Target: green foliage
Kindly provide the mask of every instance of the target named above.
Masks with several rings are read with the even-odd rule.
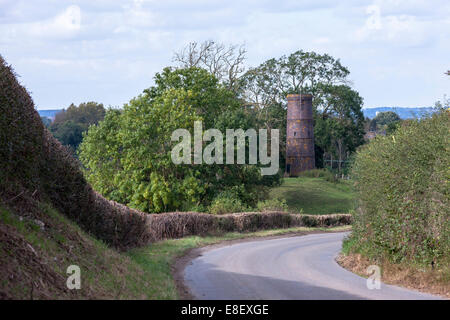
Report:
[[[236,110],[239,106],[239,102],[235,97],[234,93],[223,86],[219,82],[214,76],[204,69],[193,67],[181,69],[175,69],[167,67],[162,72],[155,75],[155,85],[144,91],[151,104],[156,99],[164,94],[167,90],[174,89],[180,89],[191,92],[187,102],[203,120],[206,128],[213,128],[214,120],[226,110]]]
[[[93,191],[86,181],[80,168],[79,162],[75,160],[70,152],[65,148],[45,129],[32,100],[26,89],[19,84],[11,67],[0,57],[0,110],[2,115],[0,122],[0,202],[17,213],[29,217],[45,220],[47,216],[40,213],[39,203],[43,200],[47,201],[57,210],[73,220],[86,230],[109,244],[118,248],[123,248],[148,242],[150,235],[145,223],[145,215],[108,201]]]
[[[246,211],[248,209],[242,202],[238,197],[231,192],[223,192],[216,197],[213,201],[208,210],[211,214],[216,214],[237,213]]]
[[[386,111],[388,112],[379,112],[373,120],[378,126],[382,126],[387,125],[391,123],[396,122],[401,120],[400,118],[395,112],[391,111]]]
[[[404,123],[390,136],[376,138],[357,153],[353,171],[361,207],[354,215],[352,238],[356,239],[353,250],[363,252],[375,258],[386,258],[394,262],[414,262],[422,264],[443,263],[450,251],[449,180],[450,139],[449,128],[449,111],[442,111],[422,120],[412,120]]]
[[[283,56],[277,59],[272,58],[266,61],[259,66],[248,70],[241,80],[247,96],[247,100],[257,105],[267,106],[273,104],[285,101],[287,94],[292,93],[310,93],[315,95],[320,84],[325,84],[342,83],[349,74],[348,69],[341,64],[340,61],[327,54],[318,54],[314,52],[306,52],[299,50],[287,56]]]
[[[4,190],[15,192],[22,192],[21,187],[35,190],[39,185],[39,164],[41,160],[44,140],[43,125],[31,99],[25,88],[20,85],[12,68],[0,57],[0,169],[0,198]],[[14,189],[16,185],[20,191]]]
[[[269,199],[262,201],[258,202],[257,207],[258,211],[264,212],[267,211],[277,211],[286,212],[288,211],[288,207],[287,203],[285,199]]]
[[[63,110],[55,115],[55,119],[49,128],[55,137],[64,145],[68,146],[73,150],[77,149],[83,138],[83,132],[87,131],[90,125],[96,124],[104,118],[105,114],[105,110],[102,104],[99,104],[95,102],[89,102],[87,103],[82,103],[78,106],[71,104],[67,110]]]
[[[58,124],[57,126],[50,127],[55,138],[59,140],[62,144],[71,147],[74,151],[82,141],[82,133],[86,130],[82,124],[69,120]]]
[[[87,168],[86,174],[95,189],[106,196],[140,210],[148,212],[160,212],[178,208],[186,202],[193,204],[198,203],[205,190],[203,184],[198,177],[199,171],[192,167],[175,165],[171,160],[170,155],[171,147],[170,138],[173,131],[179,128],[193,129],[193,122],[200,119],[187,102],[191,98],[191,93],[182,89],[169,89],[151,103],[147,93],[132,100],[125,106],[123,111],[109,110],[104,120],[97,126],[92,126],[80,147],[80,159]]]
[[[397,121],[389,123],[386,127],[386,133],[387,135],[391,135],[399,128],[401,124],[401,120],[399,121]]]
[[[395,112],[389,111],[385,112],[381,112],[376,115],[376,117],[371,120],[370,125],[370,130],[373,131],[382,130],[386,130],[386,134],[392,134],[401,122],[401,119]]]
[[[257,125],[248,112],[238,107],[240,102],[231,91],[227,89],[205,70],[193,67],[185,69],[164,69],[162,73],[155,76],[156,86],[146,89],[143,94],[127,103],[122,111],[108,110],[104,120],[96,126],[91,126],[80,147],[79,157],[86,169],[86,176],[95,189],[109,198],[146,212],[159,212],[179,210],[190,210],[207,207],[215,197],[223,191],[232,190],[245,205],[254,205],[264,194],[266,188],[280,182],[280,176],[270,177],[262,177],[258,165],[237,165],[215,164],[191,165],[187,164],[177,165],[173,164],[170,153],[175,143],[171,143],[171,135],[174,130],[184,128],[190,132],[192,138],[194,121],[203,120],[204,129],[213,128],[218,129],[225,133],[225,129],[239,129],[257,128]]]
[[[318,85],[320,92],[314,102],[318,106],[314,113],[315,125],[314,130],[316,146],[322,151],[324,156],[331,157],[340,161],[338,167],[338,171],[341,172],[341,161],[347,160],[352,153],[364,142],[364,116],[362,112],[363,100],[358,93],[346,85]],[[319,153],[316,158],[321,157]]]

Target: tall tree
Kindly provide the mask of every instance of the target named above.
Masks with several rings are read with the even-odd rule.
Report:
[[[349,82],[347,78],[349,71],[340,61],[327,54],[320,54],[300,50],[284,57],[269,59],[257,67],[249,69],[241,79],[241,96],[247,105],[266,126],[272,126],[281,130],[283,134],[282,140],[283,142],[286,129],[285,107],[286,103],[286,96],[291,93],[308,93],[313,94],[313,103],[315,122],[315,137],[316,165],[322,166],[324,153],[334,154],[341,159],[344,159],[347,152],[352,152],[363,140],[364,131],[360,128],[364,122],[361,110],[362,106],[362,99],[359,94],[348,86]],[[283,143],[280,147],[280,159],[284,160],[285,146]],[[345,130],[352,130],[348,134]],[[337,135],[341,138],[336,140]]]
[[[321,85],[320,88],[321,93],[319,98],[316,102],[318,106],[317,110],[321,110],[321,112],[315,112],[315,126],[316,143],[325,153],[339,160],[338,164],[339,172],[341,169],[342,161],[346,160],[347,155],[355,151],[357,147],[363,143],[365,119],[362,110],[363,100],[357,92],[346,85]]]
[[[257,107],[262,107],[276,103],[285,103],[287,94],[294,93],[312,93],[315,99],[321,93],[318,89],[318,85],[344,84],[348,83],[347,77],[349,73],[348,69],[341,64],[340,61],[327,54],[318,54],[314,52],[305,52],[300,50],[287,56],[283,56],[278,59],[270,59],[263,63],[258,67],[249,69],[243,77],[242,82],[244,88],[243,93],[246,100]]]

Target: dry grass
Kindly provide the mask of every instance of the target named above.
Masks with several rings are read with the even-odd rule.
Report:
[[[366,269],[371,265],[378,265],[381,269],[381,281],[387,284],[391,284],[442,296],[450,299],[450,282],[448,276],[448,270],[442,269],[425,269],[416,267],[394,264],[387,261],[373,261],[359,254],[350,254],[346,255],[342,254],[337,258],[337,262],[343,267],[354,273],[364,277],[367,277]]]

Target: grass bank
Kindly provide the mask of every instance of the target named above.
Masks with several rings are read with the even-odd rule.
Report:
[[[355,207],[355,196],[351,181],[342,180],[339,182],[330,182],[321,177],[316,178],[308,177],[299,177],[297,178],[285,178],[282,185],[276,188],[272,189],[269,195],[271,199],[277,198],[286,200],[290,212],[301,212],[307,214],[320,214],[347,213]]]
[[[77,225],[49,205],[45,204],[40,205],[40,217],[19,215],[12,210],[0,204],[0,300],[7,299],[119,299],[152,299],[157,295],[148,276],[149,271],[145,270],[124,253],[120,253],[85,232]],[[80,269],[81,288],[77,290],[69,290],[66,285],[68,276],[67,270],[70,265],[77,265]]]

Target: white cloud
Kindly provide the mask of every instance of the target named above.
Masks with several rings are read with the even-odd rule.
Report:
[[[81,28],[81,8],[75,5],[71,5],[63,11],[50,19],[34,22],[17,24],[13,23],[0,25],[0,32],[4,33],[4,38],[12,41],[19,37],[32,39],[41,38],[54,38],[59,39],[66,38],[70,38],[78,34]]]

